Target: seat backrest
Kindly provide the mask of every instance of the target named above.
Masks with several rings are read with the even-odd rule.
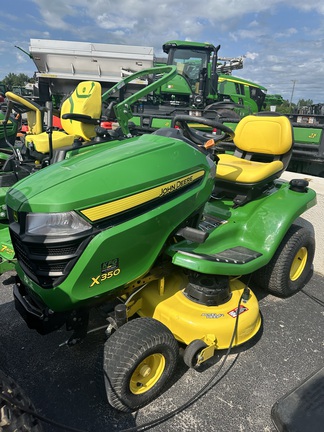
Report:
[[[76,136],[88,141],[96,135],[95,130],[96,125],[88,124],[74,120],[62,118],[63,114],[72,113],[86,115],[98,120],[101,115],[102,104],[101,97],[101,86],[99,82],[89,81],[84,81],[79,83],[69,98],[64,101],[61,108],[61,122],[63,128],[67,134]]]
[[[36,103],[23,97],[12,92],[8,91],[6,94],[6,98],[10,101],[17,105],[18,103],[18,110],[21,105],[21,111],[26,113],[27,118],[28,130],[29,128],[28,134],[39,134],[43,132],[43,114],[42,107]]]
[[[286,116],[280,115],[249,115],[240,120],[235,130],[235,135],[234,142],[235,146],[243,152],[251,154],[258,154],[278,156],[282,156],[290,152],[293,144],[293,129],[290,121]]]

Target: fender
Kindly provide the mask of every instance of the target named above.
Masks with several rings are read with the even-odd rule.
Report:
[[[242,207],[232,208],[232,201],[223,202],[215,201],[210,201],[206,204],[203,218],[218,221],[213,228],[208,231],[209,235],[203,244],[194,243],[184,240],[179,242],[168,249],[168,253],[172,258],[172,262],[176,265],[203,273],[208,274],[237,275],[249,274],[266,265],[271,259],[292,223],[304,212],[316,204],[316,192],[308,187],[304,192],[297,192],[290,189],[290,184],[279,180],[275,184],[272,191]]]

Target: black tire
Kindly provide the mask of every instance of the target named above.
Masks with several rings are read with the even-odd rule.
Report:
[[[38,419],[28,412],[35,412],[35,409],[31,401],[26,396],[20,387],[7,375],[4,372],[0,371],[0,427],[0,431],[7,432],[42,432],[43,429]],[[8,402],[8,400],[13,400],[13,403]]]
[[[183,357],[184,363],[190,368],[197,368],[198,366],[197,361],[198,363],[198,358],[199,354],[203,349],[207,347],[207,344],[202,340],[196,339],[191,342],[185,349]]]
[[[111,335],[104,345],[104,369],[106,393],[110,405],[120,411],[131,412],[146,405],[160,395],[163,389],[175,371],[179,350],[178,345],[173,335],[165,325],[152,318],[138,318],[128,322]]]
[[[228,109],[220,109],[215,112],[219,115],[219,116],[222,121],[223,118],[228,119],[233,119],[234,121],[238,121],[240,120],[240,116],[234,110]]]
[[[297,292],[302,288],[311,269],[315,251],[315,240],[312,234],[308,229],[296,225],[292,225],[287,232],[280,245],[270,262],[265,266],[257,271],[253,276],[255,283],[261,288],[279,297],[287,297],[292,295]]]

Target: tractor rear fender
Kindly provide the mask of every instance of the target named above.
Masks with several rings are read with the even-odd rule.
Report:
[[[280,181],[269,194],[256,199],[241,207],[233,208],[231,201],[210,201],[205,208],[205,217],[222,219],[223,223],[210,230],[208,238],[201,244],[193,243],[187,240],[181,241],[171,247],[168,252],[172,256],[173,264],[207,274],[241,275],[250,273],[267,264],[274,254],[289,228],[300,215],[316,204],[316,193],[308,187],[302,192],[298,192],[291,189],[289,184]]]

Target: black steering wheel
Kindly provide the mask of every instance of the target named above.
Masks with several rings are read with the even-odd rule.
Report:
[[[213,147],[217,142],[222,141],[232,141],[235,135],[234,131],[228,127],[221,123],[215,120],[209,119],[202,117],[198,117],[187,115],[178,115],[174,117],[174,124],[179,126],[184,136],[192,141],[199,146],[203,146],[207,148]],[[189,126],[189,123],[196,124],[200,124],[208,126],[219,131],[224,133],[215,135],[208,132],[204,132]],[[213,143],[206,144],[207,140],[208,141],[212,139]]]

